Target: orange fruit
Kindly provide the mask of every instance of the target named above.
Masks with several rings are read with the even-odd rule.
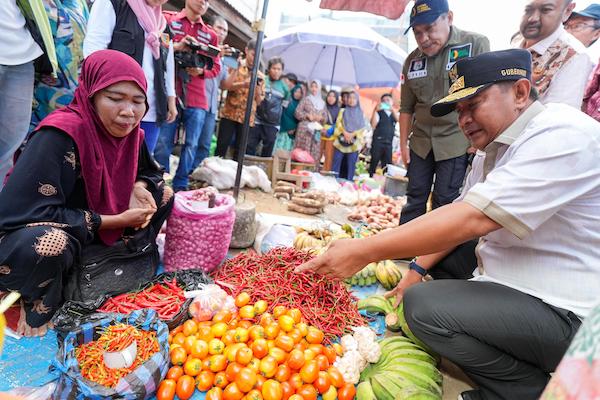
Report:
[[[256,339],[251,345],[250,347],[254,355],[254,357],[256,357],[260,359],[262,358],[268,354],[268,345],[266,340],[264,339]]]
[[[170,359],[172,364],[176,366],[182,366],[185,362],[187,358],[187,354],[184,348],[182,347],[179,347],[172,349],[170,353]]]
[[[194,344],[197,340],[195,336],[189,336],[185,338],[184,342],[183,347],[186,351],[187,354],[191,354],[191,351]]]
[[[258,373],[260,368],[260,359],[255,357],[253,357],[251,361],[247,364],[247,367],[253,370]]]
[[[238,310],[238,315],[243,319],[252,319],[256,316],[254,308],[252,305],[245,305]]]
[[[290,367],[285,364],[280,364],[282,365],[279,365],[276,372],[274,376],[275,379],[281,383],[288,381],[291,377],[292,372],[290,368]]]
[[[299,372],[303,382],[308,383],[313,383],[317,379],[319,371],[319,366],[316,360],[312,360],[306,362]]]
[[[249,294],[245,292],[242,292],[238,294],[235,299],[235,303],[236,307],[240,308],[247,305],[250,301],[250,296]]]
[[[254,325],[249,328],[249,333],[250,339],[251,339],[255,341],[258,339],[264,339],[265,337],[265,330],[262,326],[258,325]]]
[[[225,371],[227,379],[231,382],[234,382],[239,372],[239,371],[244,367],[239,364],[234,362],[228,365]]]
[[[317,390],[319,394],[323,394],[327,392],[331,386],[331,381],[327,372],[321,371],[320,371],[317,378],[313,383],[313,385]]]
[[[213,334],[210,326],[198,326],[198,331],[196,335],[197,338],[203,340],[208,343],[213,339],[214,339],[214,334]]]
[[[261,360],[259,370],[265,377],[270,378],[274,376],[276,372],[278,365],[278,363],[276,359],[270,355],[268,355]]]
[[[327,372],[329,376],[331,383],[334,387],[338,389],[342,387],[345,383],[344,379],[342,375],[339,370],[335,367],[330,367]]]
[[[275,339],[275,343],[277,347],[285,351],[285,352],[289,352],[293,349],[294,345],[294,341],[290,336],[286,335],[280,335]]]
[[[227,366],[227,360],[224,355],[220,354],[216,355],[213,355],[209,357],[209,365],[210,371],[215,372],[219,372],[224,370]]]
[[[236,352],[236,356],[235,358],[236,362],[242,365],[246,365],[252,360],[253,356],[253,352],[250,348],[246,347],[242,347]]]
[[[214,378],[213,385],[222,389],[224,389],[230,382],[227,378],[226,373],[222,371],[218,373],[217,373]]]
[[[195,358],[201,359],[201,360],[205,358],[208,354],[208,345],[205,341],[198,339],[193,343],[193,344],[190,350],[190,355]]]
[[[228,325],[224,322],[218,322],[211,326],[211,332],[215,338],[220,338],[225,334],[228,329]]]
[[[247,393],[251,391],[254,387],[257,381],[257,376],[256,372],[248,368],[242,368],[238,373],[236,377],[235,382],[240,391]]]
[[[258,301],[254,303],[254,310],[256,315],[259,315],[263,313],[267,310],[268,306],[268,303],[264,300],[258,300]]]
[[[215,374],[209,371],[201,371],[196,377],[195,383],[198,390],[201,391],[206,391],[213,387],[214,380]]]
[[[318,394],[316,389],[313,385],[309,384],[305,384],[296,392],[305,400],[317,400],[317,398]]]
[[[193,394],[195,390],[195,381],[193,377],[184,375],[178,379],[176,387],[176,391],[177,397],[181,400],[186,400],[190,398]]]
[[[283,396],[283,390],[280,383],[277,381],[272,379],[268,379],[263,385],[261,391],[264,400],[282,400]]]
[[[260,390],[254,389],[247,393],[246,398],[248,400],[263,400],[262,394]]]
[[[275,306],[273,310],[273,316],[276,318],[278,318],[283,315],[287,312],[287,308],[285,306],[277,305],[279,306]]]
[[[223,400],[240,400],[244,397],[244,393],[242,393],[235,382],[231,383],[224,389],[223,394]]]
[[[201,360],[189,356],[185,363],[183,368],[186,375],[194,377],[195,376],[199,375],[202,370],[202,364]]]
[[[225,344],[220,340],[215,338],[208,342],[208,350],[209,354],[213,355],[218,354],[222,354],[224,349],[225,349]]]
[[[291,316],[287,315],[283,315],[278,318],[278,324],[281,329],[285,332],[289,332],[293,329],[295,325],[295,321],[294,320]]]
[[[313,327],[309,327],[308,332],[306,336],[306,340],[311,344],[320,344],[324,341],[324,336],[323,332],[318,329]]]
[[[206,399],[204,400],[223,400],[223,391],[222,389],[217,387],[212,387],[206,394]]]
[[[287,362],[288,366],[293,370],[300,370],[304,364],[305,360],[304,353],[299,350],[295,349],[290,352]]]
[[[168,371],[166,377],[166,379],[172,379],[176,381],[184,374],[183,368],[180,366],[172,366]]]
[[[302,319],[302,315],[300,310],[296,308],[295,308],[288,310],[286,314],[291,317],[292,317],[294,321],[296,324],[300,323]]]
[[[178,333],[174,335],[172,342],[173,344],[177,344],[181,346],[183,346],[186,336],[181,332]]]
[[[183,325],[183,327],[182,331],[185,336],[189,336],[197,334],[196,333],[198,328],[196,323],[193,319],[188,319]]]
[[[283,363],[286,359],[287,357],[287,353],[283,350],[277,347],[274,347],[269,350],[269,355],[275,358],[278,363],[279,364]]]
[[[243,328],[236,328],[234,338],[235,342],[240,343],[245,343],[247,342],[249,338],[249,334],[247,329]]]

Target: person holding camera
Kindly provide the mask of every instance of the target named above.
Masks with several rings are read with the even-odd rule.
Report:
[[[161,124],[174,121],[177,115],[175,91],[175,69],[173,57],[173,46],[165,17],[162,13],[162,6],[167,0],[95,0],[92,7],[83,44],[83,54],[85,58],[95,51],[107,49],[117,50],[130,56],[143,68],[148,86],[148,98],[149,108],[142,121],[141,125],[148,150],[152,155],[158,138]]]
[[[250,132],[246,154],[251,155],[256,155],[259,143],[262,142],[262,150],[260,155],[263,157],[271,157],[272,155],[276,137],[279,131],[281,118],[283,112],[284,102],[287,103],[290,98],[290,90],[288,86],[282,78],[282,73],[284,69],[284,64],[282,59],[278,57],[273,57],[268,62],[268,75],[265,80],[265,97],[259,105],[256,112],[256,123],[254,127]]]
[[[179,164],[173,180],[173,187],[175,191],[188,189],[188,176],[192,169],[200,137],[209,105],[205,89],[205,80],[219,76],[221,68],[217,35],[214,30],[204,23],[203,16],[209,8],[208,0],[186,0],[184,9],[177,13],[166,12],[165,16],[173,35],[177,73],[176,86],[180,110],[177,120],[162,127],[155,152],[155,159],[169,172],[169,158],[175,142],[175,135],[181,123],[185,126],[185,141],[182,146]]]
[[[383,168],[392,163],[392,145],[399,116],[392,108],[393,100],[390,93],[386,93],[381,96],[381,99],[371,118],[371,125],[374,129],[371,148],[371,159],[369,169],[369,174],[372,178],[380,161]]]
[[[227,97],[224,106],[221,111],[217,144],[215,152],[215,156],[225,158],[229,147],[235,139],[236,144],[234,149],[233,156],[234,160],[237,160],[238,156],[240,140],[243,130],[245,115],[251,79],[251,73],[255,60],[256,41],[253,39],[247,43],[245,50],[245,59],[238,58],[238,68],[229,70],[229,75],[221,84],[222,89],[227,90]],[[257,105],[262,99],[264,95],[264,77],[262,73],[258,71],[257,87],[255,91],[249,125],[253,128],[255,121],[255,113]]]

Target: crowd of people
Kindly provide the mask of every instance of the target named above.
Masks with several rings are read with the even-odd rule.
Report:
[[[402,211],[399,227],[365,239],[335,241],[325,254],[301,267],[339,278],[351,275],[374,260],[418,256],[391,296],[403,297],[407,322],[417,337],[440,354],[458,364],[479,388],[461,396],[465,399],[537,399],[580,325],[600,299],[600,163],[600,65],[597,50],[600,33],[600,4],[575,12],[571,0],[528,0],[510,50],[491,52],[486,36],[455,28],[448,0],[416,0],[409,23],[418,45],[404,63],[399,110],[385,93],[367,121],[356,87],[325,91],[318,80],[299,81],[278,56],[267,61],[265,73],[260,71],[253,99],[249,99],[251,71],[260,60],[254,39],[248,42],[242,54],[226,44],[228,24],[221,16],[206,24],[207,0],[187,0],[181,12],[163,12],[164,0],[95,0],[90,11],[85,0],[58,3],[32,0],[45,9],[47,16],[32,12],[26,0],[9,0],[0,28],[0,186],[0,291],[19,291],[23,297],[19,334],[44,335],[53,312],[63,303],[63,282],[77,264],[81,251],[92,244],[110,247],[146,231],[152,241],[172,207],[173,192],[189,187],[189,175],[208,155],[216,132],[215,156],[238,158],[247,102],[252,101],[247,154],[269,158],[278,149],[308,153],[316,170],[335,171],[340,178],[351,180],[368,131],[372,128],[370,175],[391,162],[392,143],[398,126],[401,158],[408,171],[407,205]],[[182,145],[172,191],[163,180],[163,169],[169,171],[171,154],[176,143]],[[12,158],[26,138],[27,142],[13,167]],[[419,284],[428,273],[435,281]],[[426,213],[428,198],[434,211]]]

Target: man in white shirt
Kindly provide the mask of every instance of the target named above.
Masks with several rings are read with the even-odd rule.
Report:
[[[43,50],[34,40],[27,28],[25,19],[16,3],[16,0],[2,0],[2,15],[0,19],[0,191],[2,188],[5,177],[12,166],[12,157],[27,135],[31,115],[34,81],[34,65],[33,61],[43,54]]]
[[[391,295],[404,296],[404,312],[409,327],[415,335],[433,350],[461,367],[480,389],[462,394],[462,399],[537,399],[581,323],[600,297],[600,124],[574,108],[561,104],[544,105],[536,100],[537,94],[531,87],[531,54],[525,50],[513,49],[488,53],[458,61],[450,72],[453,81],[449,95],[431,106],[432,116],[445,115],[456,109],[459,126],[478,153],[462,200],[439,208],[402,226],[365,239],[335,241],[325,254],[298,268],[341,278],[352,275],[369,263],[381,259],[404,258],[413,254],[427,254],[411,262],[409,271]],[[475,238],[481,238],[477,251],[477,276],[471,280],[444,279],[420,284],[428,269],[459,245]]]
[[[575,5],[571,0],[529,0],[526,4],[520,26],[520,34],[515,37],[512,42],[513,46],[529,50],[532,54],[533,69],[532,74],[532,81],[539,94],[540,101],[545,104],[553,102],[567,104],[580,109],[586,84],[593,66],[582,44],[564,29],[562,24],[568,19]]]
[[[592,62],[595,66],[600,60],[600,41],[598,40],[600,37],[600,4],[596,3],[590,5],[584,9],[576,12],[574,11],[569,19],[564,25],[566,30],[579,40],[586,48],[586,51]]]

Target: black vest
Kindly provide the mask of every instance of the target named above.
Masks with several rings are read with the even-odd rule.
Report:
[[[391,114],[388,116],[386,112],[382,110],[378,111],[379,118],[379,122],[376,127],[373,134],[373,142],[392,143],[395,132],[395,127],[396,123]]]
[[[108,49],[116,50],[131,56],[142,67],[145,46],[145,33],[138,21],[137,17],[128,4],[126,0],[111,0],[112,5],[116,16],[116,22]],[[159,59],[153,59],[154,73],[154,82],[156,117],[156,122],[159,124],[165,120],[167,113],[167,101],[165,80],[166,60],[168,53],[168,48],[161,45],[160,55]],[[166,33],[169,32],[167,27]]]

